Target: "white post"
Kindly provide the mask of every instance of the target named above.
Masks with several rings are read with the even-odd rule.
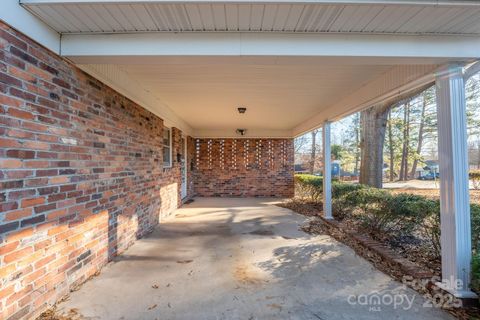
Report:
[[[330,129],[331,125],[328,121],[323,124],[322,136],[323,140],[323,205],[324,217],[327,219],[333,219],[332,213],[331,194],[331,148]]]
[[[441,218],[442,287],[459,298],[470,298],[476,295],[469,289],[471,273],[471,228],[469,194],[468,163],[465,90],[462,65],[449,65],[436,74],[436,88],[437,102],[439,162]]]

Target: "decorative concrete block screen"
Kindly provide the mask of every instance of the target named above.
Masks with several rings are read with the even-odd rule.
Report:
[[[0,319],[30,319],[65,295],[93,275],[114,256],[122,252],[138,238],[151,231],[163,216],[168,214],[180,204],[180,164],[176,155],[182,151],[180,130],[172,128],[172,168],[163,168],[162,149],[163,121],[159,118],[6,25],[0,22]],[[190,157],[194,156],[194,140],[190,139]]]
[[[293,169],[293,139],[195,139],[195,155],[194,188],[197,196],[233,196],[292,197],[294,192]]]

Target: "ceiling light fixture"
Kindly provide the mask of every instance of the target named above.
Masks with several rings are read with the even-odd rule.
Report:
[[[245,135],[247,130],[245,129],[240,129],[240,128],[236,130],[236,133],[242,136],[243,136]]]
[[[237,108],[239,113],[242,114],[244,114],[246,112],[247,108],[245,107],[239,107]]]

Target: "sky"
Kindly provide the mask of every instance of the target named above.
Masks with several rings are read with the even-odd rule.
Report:
[[[334,144],[342,145],[344,141],[344,138],[342,134],[344,132],[348,129],[353,125],[353,115],[352,115],[335,122],[331,123],[331,143]],[[306,141],[302,149],[302,152],[310,152],[311,144],[311,133],[309,132],[303,135],[305,141]],[[320,127],[316,140],[317,138],[316,144],[322,146],[322,129]]]

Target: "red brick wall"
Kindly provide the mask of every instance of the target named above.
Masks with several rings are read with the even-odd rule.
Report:
[[[292,197],[294,192],[293,169],[293,139],[196,139],[195,169],[194,188],[197,196],[233,196]]]
[[[173,168],[164,169],[162,155],[162,120],[32,41],[0,22],[0,319],[29,318],[53,303],[94,274],[112,257],[122,252],[138,238],[146,234],[165,216],[180,204],[180,165],[176,160],[180,131],[173,128]]]

